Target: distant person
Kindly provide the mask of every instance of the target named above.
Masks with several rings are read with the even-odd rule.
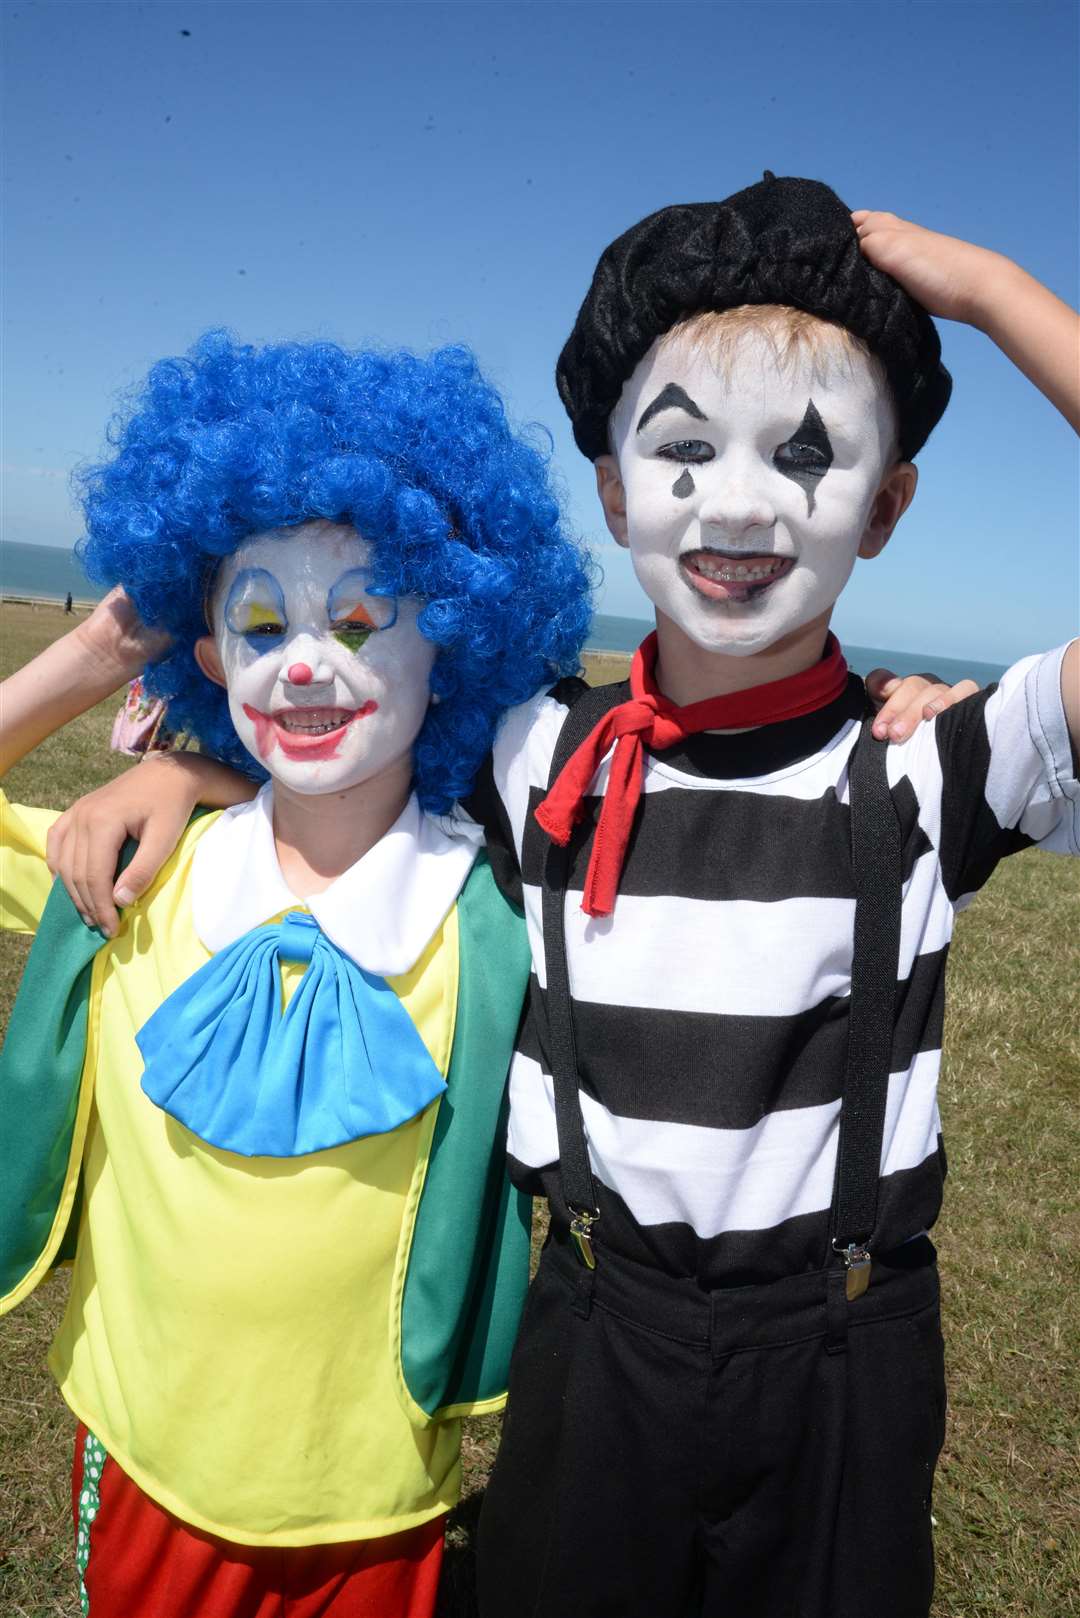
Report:
[[[66,594],[64,608],[65,614],[71,614],[73,610],[73,599],[72,594],[70,591]]]

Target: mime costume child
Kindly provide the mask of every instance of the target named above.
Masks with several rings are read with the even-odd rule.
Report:
[[[933,1227],[946,1173],[935,1092],[942,1044],[944,973],[954,915],[1005,855],[1035,843],[1065,852],[1080,849],[1077,797],[1056,652],[1028,660],[889,751],[868,734],[866,694],[832,638],[815,668],[741,693],[679,709],[656,689],[654,635],[637,652],[628,684],[591,692],[567,680],[509,715],[470,809],[484,823],[497,879],[525,910],[533,953],[530,1011],[512,1066],[509,1153],[514,1182],[551,1200],[552,1229],[515,1349],[505,1433],[480,1524],[482,1618],[682,1618],[918,1618],[932,1592],[931,1486],[944,1429],[945,1395]],[[723,203],[666,208],[635,226],[606,249],[558,367],[558,383],[580,448],[591,460],[611,452],[608,426],[627,380],[658,338],[687,316],[749,304],[792,306],[847,328],[884,368],[895,407],[900,457],[910,462],[945,409],[951,387],[930,316],[862,256],[848,210],[825,185],[770,177]],[[833,455],[826,412],[812,401],[775,470],[809,466],[807,530]],[[689,500],[699,468],[672,466],[673,496]]]

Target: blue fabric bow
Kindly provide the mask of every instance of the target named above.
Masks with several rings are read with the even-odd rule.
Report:
[[[151,1100],[210,1145],[246,1156],[295,1157],[394,1129],[420,1112],[447,1087],[403,1004],[384,979],[367,973],[327,939],[309,913],[289,913],[280,923],[257,927],[220,952],[169,997],[135,1036],[145,1064],[141,1087]],[[309,963],[283,1013],[277,960]]]

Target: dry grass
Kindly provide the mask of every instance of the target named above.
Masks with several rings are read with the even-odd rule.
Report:
[[[1006,863],[959,926],[951,966],[942,1109],[950,1162],[946,1209],[940,1230],[952,1410],[936,1505],[940,1567],[937,1613],[943,1618],[1055,1618],[1080,1611],[1080,1385],[1075,1354],[1080,1338],[1078,1163],[1080,1159],[1080,1021],[1076,990],[1080,975],[1077,867],[1033,851]]]
[[[616,652],[598,652],[586,654],[584,661],[585,665],[585,677],[588,683],[593,686],[627,679],[631,660],[629,655]]]
[[[1033,851],[1006,863],[959,926],[952,961],[942,1107],[951,1162],[945,1215],[937,1231],[944,1281],[952,1408],[936,1497],[939,1576],[934,1618],[1063,1618],[1080,1611],[1080,1385],[1074,1357],[1080,1333],[1076,1167],[1080,1157],[1080,1034],[1075,991],[1080,963],[1080,868]],[[78,1611],[71,1563],[68,1482],[72,1422],[44,1370],[44,1351],[62,1309],[66,1281],[59,1275],[0,1327],[0,1612],[7,1618],[74,1618]],[[41,749],[8,780],[12,795],[37,803],[61,803],[111,774],[118,762],[105,745],[114,707],[109,703]],[[474,1613],[473,1538],[479,1503],[498,1439],[497,1417],[465,1424],[465,1498],[451,1521],[440,1611],[443,1618],[467,1618]],[[62,614],[0,607],[0,672],[8,672],[65,627]],[[0,977],[0,1015],[9,1003],[24,953],[20,941],[6,939]],[[590,679],[621,678],[628,659],[591,660]]]

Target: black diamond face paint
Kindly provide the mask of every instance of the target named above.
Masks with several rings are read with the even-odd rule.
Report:
[[[674,484],[671,491],[674,496],[681,499],[687,498],[694,493],[695,487],[694,481],[688,469],[684,469]]]
[[[678,384],[668,383],[646,408],[638,422],[636,430],[639,434],[655,416],[667,409],[680,409],[694,419],[701,420],[707,419],[700,408]]]
[[[807,479],[815,482],[825,475],[832,463],[834,456],[826,428],[812,400],[810,400],[800,426],[788,441],[777,449],[774,460],[779,471],[800,481]]]
[[[801,485],[807,494],[809,514],[813,512],[815,487],[828,471],[835,457],[824,423],[811,398],[799,427],[789,440],[777,448],[774,457],[774,464],[781,473]]]

